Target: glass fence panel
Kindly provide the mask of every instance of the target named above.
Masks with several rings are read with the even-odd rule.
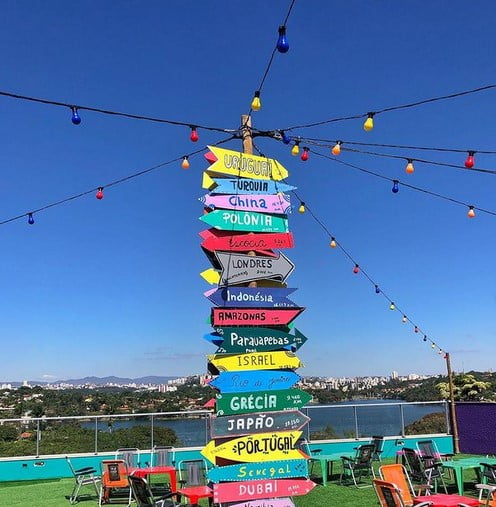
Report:
[[[357,406],[358,432],[358,437],[371,437],[375,435],[388,436],[402,435],[402,424],[401,405],[395,403],[387,404],[379,405],[365,405]]]
[[[309,435],[305,435],[312,440],[338,439],[343,438],[356,438],[356,427],[355,410],[353,406],[348,406],[342,405],[340,406],[308,407],[307,414],[311,419],[308,426]]]
[[[403,410],[405,422],[405,435],[425,434],[448,433],[446,413],[446,404],[442,402],[434,404],[407,404],[403,405]]]

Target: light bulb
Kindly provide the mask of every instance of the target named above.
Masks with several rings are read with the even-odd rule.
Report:
[[[72,115],[71,120],[74,125],[78,125],[81,123],[81,119],[78,113],[78,110],[75,106],[71,107]]]
[[[404,315],[402,318],[402,323],[406,323],[407,321],[407,317]]]
[[[28,216],[28,223],[29,225],[33,225],[35,222],[33,215],[33,213],[29,213]]]
[[[380,294],[381,291],[378,285],[375,285],[375,292],[376,294]]]
[[[438,354],[440,355],[444,354],[443,353],[442,349],[439,349]]]
[[[466,159],[464,164],[466,168],[473,168],[474,164],[474,156],[475,152],[473,151],[469,151],[468,154],[467,159]]]
[[[307,161],[309,158],[309,149],[308,147],[304,147],[303,150],[303,152],[301,156],[301,160],[303,161]]]
[[[355,266],[353,270],[354,275],[355,274],[358,274],[360,270],[359,265],[357,264],[355,264]]]
[[[405,171],[407,174],[411,174],[415,171],[412,159],[408,159],[407,164],[405,170]]]
[[[335,238],[333,237],[331,238],[330,247],[332,248],[336,248],[337,244]]]
[[[399,191],[399,181],[397,180],[393,180],[393,186],[391,190],[394,193],[398,193]]]
[[[467,214],[469,218],[473,218],[475,217],[475,213],[474,206],[469,206],[469,210]]]
[[[261,109],[260,92],[261,91],[255,91],[253,101],[252,99],[251,108],[254,111],[258,111]]]
[[[432,343],[431,348],[434,349],[435,349],[436,345],[435,343]]]
[[[297,156],[299,153],[299,145],[300,141],[297,140],[292,148],[291,153],[293,156]]]
[[[190,166],[189,159],[188,161],[188,156],[184,156],[182,162],[181,167],[184,169],[188,169]]]
[[[363,125],[363,129],[366,131],[371,131],[374,127],[374,123],[373,116],[374,118],[374,113],[368,113],[367,119],[365,121]]]
[[[335,145],[334,146],[331,151],[333,155],[337,156],[338,155],[341,153],[341,147],[342,141],[337,141]]]
[[[190,139],[192,142],[196,142],[199,140],[199,136],[197,130],[195,126],[191,126],[191,130]]]
[[[281,131],[282,138],[282,142],[285,144],[289,144],[291,141],[291,137],[287,135],[284,131]]]
[[[284,53],[288,52],[289,48],[289,45],[286,34],[286,27],[284,26],[279,26],[278,32],[279,34],[278,40],[276,45],[277,49],[280,53]]]
[[[425,334],[423,337],[423,341],[426,342],[427,341],[427,337]]]
[[[417,326],[414,326],[414,332],[417,333],[419,332],[419,330]]]
[[[389,307],[390,309],[391,310],[395,310],[395,305],[392,301]]]
[[[298,210],[300,213],[304,213],[305,211],[305,203],[302,201],[298,209]]]
[[[103,199],[104,195],[103,191],[103,187],[99,187],[95,197],[99,200]]]

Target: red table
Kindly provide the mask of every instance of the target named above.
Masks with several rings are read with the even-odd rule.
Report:
[[[192,487],[186,487],[178,490],[177,494],[185,497],[189,499],[191,504],[196,505],[198,504],[200,498],[213,498],[213,491],[210,487],[206,486],[194,486]]]
[[[469,497],[462,496],[454,494],[450,495],[442,494],[432,494],[434,495],[420,496],[414,498],[414,506],[425,501],[432,502],[432,507],[453,507],[457,506],[461,503],[467,505],[471,507],[479,507],[479,502],[477,498]]]
[[[139,468],[129,468],[129,474],[138,477],[142,478],[146,478],[150,475],[164,474],[168,474],[170,479],[171,489],[171,493],[177,493],[177,483],[176,470],[174,466],[151,466],[153,467]]]

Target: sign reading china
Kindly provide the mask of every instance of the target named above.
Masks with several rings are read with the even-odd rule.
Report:
[[[212,209],[228,209],[242,211],[249,211],[278,214],[286,214],[291,213],[290,196],[286,194],[267,195],[263,194],[243,195],[216,195],[206,194],[198,199],[203,203],[205,207]]]

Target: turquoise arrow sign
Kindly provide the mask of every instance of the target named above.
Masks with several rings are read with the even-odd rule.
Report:
[[[287,192],[297,189],[295,187],[278,181],[266,180],[257,180],[238,178],[233,179],[223,178],[214,178],[212,192],[218,194],[273,194]]]
[[[207,472],[207,476],[209,480],[215,483],[227,481],[247,481],[263,479],[277,478],[281,479],[288,478],[304,477],[308,476],[308,465],[306,459],[294,459],[296,460],[272,461],[257,463],[244,463],[221,467],[214,467]]]
[[[221,210],[214,210],[200,217],[200,220],[217,229],[223,230],[238,231],[281,233],[285,233],[289,231],[287,218],[283,216],[245,211]]]
[[[285,390],[261,391],[250,393],[235,393],[217,394],[216,399],[216,416],[258,412],[269,410],[275,411],[282,410],[298,409],[312,400],[312,396],[307,392],[296,389],[287,389]]]

